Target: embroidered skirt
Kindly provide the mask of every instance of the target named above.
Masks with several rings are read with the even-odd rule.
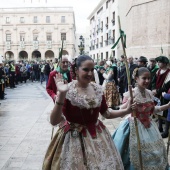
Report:
[[[74,129],[71,129],[66,132],[65,133],[64,126],[63,126],[59,128],[59,129],[51,142],[47,151],[45,157],[42,170],[96,170],[94,169],[103,170],[124,170],[120,155],[117,150],[114,144],[110,134],[108,130],[106,128],[102,129],[102,132],[98,132],[96,129],[96,138],[92,138],[92,137],[88,130],[86,130],[86,136],[85,138],[81,132],[77,133],[79,134],[74,133]]]
[[[138,128],[140,139],[142,158],[143,169],[146,170],[168,170],[168,162],[166,150],[165,145],[159,132],[157,126],[154,121],[151,121],[151,124],[149,128],[145,128],[143,124],[139,121],[138,122]],[[125,119],[120,125],[113,135],[113,139],[117,148],[119,151],[121,155],[125,170],[139,170],[140,168],[140,164],[138,151],[138,147],[136,133],[134,121],[133,119]]]
[[[107,82],[106,85],[104,94],[105,96],[108,107],[112,107],[111,108],[115,106],[118,106],[120,103],[119,93],[117,89],[116,84],[113,82]]]

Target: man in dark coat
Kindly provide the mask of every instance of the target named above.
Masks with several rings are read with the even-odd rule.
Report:
[[[51,71],[50,64],[49,65],[50,61],[48,61],[45,63],[44,70],[44,75],[46,83],[46,85],[47,85],[49,77]]]
[[[14,61],[10,61],[9,64],[9,74],[10,84],[10,88],[15,88],[16,87],[15,84],[15,70]]]
[[[138,60],[138,67],[147,67],[147,65],[148,61],[146,57],[142,56],[140,56]]]
[[[166,104],[166,102],[162,96],[162,92],[166,92],[164,87],[166,84],[170,79],[170,69],[168,68],[169,60],[167,57],[163,56],[160,56],[155,59],[158,63],[159,69],[156,74],[156,89],[151,91],[153,92],[153,94],[157,96],[159,99],[160,97],[161,103],[162,105]],[[164,138],[168,137],[168,131],[170,126],[170,122],[166,121],[165,122],[165,129],[164,133],[163,131],[162,122],[163,123],[162,119],[159,119],[159,129],[161,133],[162,131],[162,137]],[[168,111],[169,110],[166,110],[163,113],[163,115],[166,119]]]
[[[155,58],[151,58],[149,59],[150,63],[148,67],[149,70],[151,74],[151,79],[150,84],[148,88],[150,90],[154,90],[156,87],[156,72],[157,72],[159,68],[156,62]]]
[[[128,62],[130,74],[130,78],[132,87],[135,87],[135,81],[133,77],[132,77],[134,69],[138,68],[138,65],[134,64],[133,61],[133,57],[131,56],[129,56],[127,60]],[[124,85],[126,85],[126,92],[128,90],[128,86],[127,73],[124,80]]]
[[[2,61],[0,61],[0,98],[1,100],[5,99],[4,96],[5,82],[5,74]]]

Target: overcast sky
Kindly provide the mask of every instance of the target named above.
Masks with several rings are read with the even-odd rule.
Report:
[[[98,4],[100,1],[101,0],[32,0],[32,2],[31,4],[31,0],[0,0],[0,6],[1,8],[18,7],[30,7],[43,6],[56,7],[60,6],[65,7],[73,7],[75,14],[76,25],[77,33],[84,33],[89,22],[87,21],[87,17],[90,15],[93,10]],[[47,3],[45,2],[47,1]]]

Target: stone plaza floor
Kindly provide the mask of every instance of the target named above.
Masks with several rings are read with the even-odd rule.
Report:
[[[6,94],[7,100],[0,100],[1,105],[0,106],[0,170],[42,170],[42,162],[47,148],[50,142],[51,138],[52,127],[47,120],[47,113],[49,113],[53,107],[53,103],[51,99],[47,94],[45,88],[45,82],[42,86],[39,82],[27,82],[29,83],[20,84],[14,89],[6,89],[7,96]],[[104,124],[106,125],[112,135],[116,128],[119,124],[122,118],[118,118],[111,120],[104,120]],[[167,143],[167,139],[165,139],[165,144]]]

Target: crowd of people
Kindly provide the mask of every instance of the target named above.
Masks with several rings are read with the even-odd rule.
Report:
[[[57,58],[54,62],[47,60],[49,61],[42,61],[38,62],[34,61],[29,62],[27,61],[22,61],[16,62],[13,60],[8,62],[2,61],[2,58],[0,61],[0,81],[1,79],[0,86],[0,100],[2,100],[6,99],[5,94],[6,96],[5,89],[6,88],[8,88],[13,89],[18,87],[16,86],[20,83],[26,83],[27,81],[28,80],[32,82],[38,81],[42,84],[44,82],[47,84],[50,72],[57,68]]]
[[[136,170],[141,169],[141,165],[145,170],[168,170],[169,168],[167,155],[165,145],[162,138],[168,137],[170,114],[170,104],[169,100],[170,94],[170,78],[169,59],[164,56],[149,59],[149,64],[146,57],[142,56],[134,63],[132,56],[128,57],[128,64],[130,72],[130,78],[133,89],[134,102],[132,103],[129,95],[126,71],[124,63],[125,58],[122,55],[120,61],[101,61],[98,66],[89,56],[83,55],[74,60],[69,69],[69,63],[67,57],[63,57],[59,63],[59,68],[51,72],[49,76],[49,80],[46,89],[48,93],[54,101],[54,107],[50,116],[50,123],[54,126],[60,127],[52,140],[47,150],[43,164],[43,170],[68,169],[91,169]],[[99,112],[105,119],[128,116],[120,125],[112,137],[105,126],[99,118]],[[142,166],[139,156],[138,144],[135,129],[135,124],[132,113],[135,110],[137,119],[140,139],[141,148]],[[158,128],[152,117],[153,114],[161,115]],[[165,129],[162,128],[163,121],[165,124]],[[115,107],[120,105],[120,108]]]

